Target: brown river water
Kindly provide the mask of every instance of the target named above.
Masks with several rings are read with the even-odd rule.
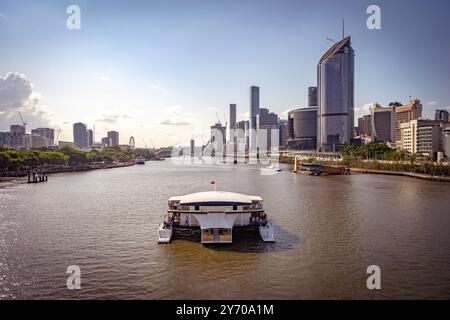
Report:
[[[258,168],[229,165],[207,166],[175,165],[169,161],[149,162],[144,166],[51,175],[47,183],[32,185],[23,184],[0,189],[0,299],[273,299],[323,299],[450,298],[450,184],[399,177],[372,175],[313,177],[294,174],[287,169],[273,176],[260,175]],[[176,240],[168,245],[157,245],[156,230],[166,210],[167,200],[170,196],[209,190],[212,179],[217,179],[217,189],[262,196],[269,217],[277,228],[277,242],[272,244],[262,243],[257,234],[237,234],[232,245],[206,246],[190,240]],[[366,285],[368,265],[378,265],[381,269],[381,290],[368,290]],[[81,290],[68,290],[66,268],[75,264],[81,268]]]

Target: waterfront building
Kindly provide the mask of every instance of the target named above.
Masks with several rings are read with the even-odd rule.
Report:
[[[238,147],[239,149],[248,150],[249,142],[249,121],[244,120],[242,121],[237,122],[236,127],[236,131],[235,135],[237,139],[237,143],[241,145],[243,145],[243,147]]]
[[[257,120],[256,118],[260,111],[260,88],[256,86],[251,86],[250,91],[250,98],[249,121],[249,149],[251,150],[255,150],[256,148],[256,142]]]
[[[69,141],[60,141],[62,140],[58,141],[58,147],[60,148],[65,147],[69,147],[73,148],[74,147],[74,143]]]
[[[11,132],[0,132],[0,146],[6,147],[8,148],[12,148],[12,136]]]
[[[220,121],[219,121],[212,126],[211,127],[211,135],[210,142],[213,147],[212,156],[213,156],[217,153],[225,154],[226,146],[226,127],[222,125]]]
[[[450,126],[446,127],[442,130],[443,137],[442,135],[443,142],[443,146],[444,156],[448,159],[450,159]]]
[[[108,146],[112,147],[120,145],[119,144],[119,133],[116,131],[109,131],[107,134],[108,141]]]
[[[308,107],[317,107],[317,87],[313,86],[315,87],[308,87]]]
[[[279,128],[279,146],[281,147],[285,147],[287,143],[288,137],[288,120],[284,120],[280,119],[279,122],[278,126]]]
[[[256,134],[257,148],[262,151],[265,150],[269,151],[273,147],[278,147],[279,138],[278,135],[278,124],[279,120],[278,115],[270,111],[266,108],[260,108],[256,118],[256,126],[257,130]],[[276,141],[272,141],[272,135],[276,135]]]
[[[400,144],[402,139],[401,132],[401,124],[410,122],[412,120],[418,119],[422,117],[422,105],[418,99],[413,99],[406,105],[398,106],[394,108],[395,112],[395,140],[397,144]]]
[[[104,137],[101,139],[101,143],[104,147],[108,147],[110,143],[109,139],[108,137]]]
[[[318,109],[317,114],[318,118],[317,129],[317,150],[323,152],[336,152],[349,145],[352,137],[352,132],[354,121],[354,51],[351,45],[350,37],[346,37],[332,46],[321,58],[318,64],[317,71],[317,101]]]
[[[75,148],[84,149],[88,148],[88,139],[87,128],[86,124],[82,123],[75,123],[73,126],[73,140]]]
[[[446,110],[439,110],[439,109],[435,111],[435,119],[436,121],[440,121],[449,122],[449,112]]]
[[[389,107],[382,107],[378,104],[373,104],[371,108],[370,125],[370,131],[371,141],[390,142],[394,141],[393,137],[395,133],[395,121],[393,108]]]
[[[88,147],[91,147],[94,143],[94,136],[93,131],[92,129],[88,129],[87,132],[88,143]]]
[[[35,128],[37,129],[32,129],[31,134],[33,136],[39,136],[44,138],[48,140],[47,141],[41,140],[40,143],[44,143],[45,144],[44,147],[54,146],[54,129],[48,128]],[[40,140],[36,138],[35,140],[37,141]]]
[[[33,134],[29,136],[27,140],[29,139],[29,144],[31,148],[45,148],[51,146],[50,141],[48,138],[40,136],[41,135],[33,135]]]
[[[317,127],[317,149],[321,152],[336,152],[349,145],[352,133],[354,118],[354,52],[351,44],[350,37],[346,37],[332,46],[321,58],[317,67],[317,116],[318,120]]]
[[[364,115],[363,117],[359,118],[358,117],[358,122],[359,134],[364,137],[371,137],[372,131],[371,129],[372,125],[371,115],[370,114],[368,115]]]
[[[236,104],[231,104],[229,105],[230,111],[229,122],[229,126],[230,132],[229,141],[233,141],[234,139],[235,138],[230,135],[236,130],[236,118],[237,108]],[[233,134],[234,136],[234,133]]]
[[[317,145],[317,107],[309,107],[307,108],[300,108],[292,110],[288,114],[288,131],[289,137],[287,141],[287,145],[289,149],[310,150],[314,150]]]
[[[406,150],[412,154],[417,154],[429,156],[434,156],[438,151],[442,151],[443,147],[442,134],[442,130],[444,126],[444,122],[440,121],[420,119],[417,119],[401,123],[401,128],[400,135],[401,133],[400,148]]]
[[[192,139],[190,141],[190,155],[192,158],[195,154],[195,141],[196,140]]]
[[[25,148],[26,143],[25,138],[26,133],[26,129],[24,125],[12,125],[10,126],[11,140],[11,148],[19,149],[20,148]]]

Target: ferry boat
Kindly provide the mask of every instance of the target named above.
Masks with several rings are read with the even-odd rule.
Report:
[[[140,165],[145,164],[146,160],[145,157],[141,156],[137,157],[135,160],[135,164],[139,164]]]
[[[233,237],[233,228],[240,228],[247,229],[250,231],[258,231],[263,242],[275,242],[275,228],[268,220],[264,210],[262,197],[256,196],[252,196],[236,193],[221,191],[209,191],[171,197],[168,201],[168,208],[164,222],[158,227],[158,243],[166,243],[170,242],[174,230],[181,229],[200,229],[201,244],[217,244],[232,243]]]

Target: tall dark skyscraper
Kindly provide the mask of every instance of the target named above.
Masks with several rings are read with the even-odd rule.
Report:
[[[109,141],[109,146],[111,147],[120,145],[119,144],[119,133],[115,131],[110,131],[106,133]]]
[[[317,87],[308,87],[308,107],[317,107]]]
[[[75,123],[73,126],[73,136],[74,146],[77,148],[83,149],[88,147],[88,137],[87,128],[86,124],[80,123]]]
[[[449,122],[449,112],[446,110],[436,110],[435,113],[435,120],[439,121]]]
[[[256,86],[251,86],[250,91],[250,102],[249,117],[250,133],[249,137],[250,149],[252,150],[256,149],[256,134],[257,124],[256,120],[258,113],[259,115],[260,101],[260,88]]]
[[[317,145],[318,151],[327,152],[339,151],[344,147],[350,144],[354,122],[354,51],[351,45],[350,37],[346,37],[332,46],[322,57],[319,62],[317,67],[318,85],[317,101],[318,107],[318,124]]]
[[[230,135],[231,135],[231,131],[235,131],[236,129],[236,116],[237,108],[236,104],[230,104],[230,108],[229,123]],[[233,141],[232,137],[230,136],[229,139],[229,141]],[[235,134],[234,132],[233,135]]]

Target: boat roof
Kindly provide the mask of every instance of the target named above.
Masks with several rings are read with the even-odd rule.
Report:
[[[239,205],[250,204],[254,201],[262,201],[262,198],[258,196],[251,196],[242,194],[223,191],[210,191],[206,192],[200,192],[186,195],[182,196],[175,196],[170,198],[169,201],[180,201],[180,205],[201,205],[218,206]]]

